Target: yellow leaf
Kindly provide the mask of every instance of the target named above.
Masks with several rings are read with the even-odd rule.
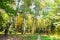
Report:
[[[4,15],[3,13],[3,18],[4,20],[8,20],[9,18],[9,16],[6,12]]]
[[[17,18],[17,24],[20,25],[22,24],[23,20],[23,15],[21,13]]]

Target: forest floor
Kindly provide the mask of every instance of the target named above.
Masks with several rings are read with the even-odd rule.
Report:
[[[37,40],[37,35],[10,35],[6,36],[4,35],[0,35],[0,40]]]
[[[60,36],[54,35],[33,35],[29,34],[31,35],[10,35],[6,36],[4,35],[0,35],[0,40],[60,40]]]

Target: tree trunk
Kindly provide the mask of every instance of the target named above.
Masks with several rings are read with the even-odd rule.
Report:
[[[24,34],[25,29],[24,31],[25,27],[25,20],[24,18],[22,25],[21,33],[22,32],[21,34]]]
[[[35,25],[33,23],[32,30],[32,34],[34,34],[34,27]]]
[[[8,35],[9,27],[10,27],[10,23],[8,23],[6,24],[5,35]]]

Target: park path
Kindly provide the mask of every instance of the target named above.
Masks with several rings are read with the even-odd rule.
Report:
[[[5,36],[0,36],[0,40],[19,40],[19,38],[17,37]]]
[[[37,40],[41,40],[41,38],[39,34]]]

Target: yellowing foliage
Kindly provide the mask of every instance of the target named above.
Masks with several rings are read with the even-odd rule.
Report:
[[[3,18],[4,20],[8,20],[9,18],[9,16],[6,12],[4,15],[3,13]]]
[[[40,25],[42,25],[43,21],[41,18],[39,21]]]
[[[26,20],[28,21],[26,21],[28,25],[32,25],[33,21],[32,19],[32,15],[31,14],[27,14],[28,19]]]
[[[23,14],[19,14],[17,18],[17,25],[22,25],[23,19]]]
[[[43,23],[43,19],[41,18],[37,20],[37,25],[39,25],[39,27],[42,27]]]
[[[46,7],[46,5],[45,1],[44,1],[40,3],[41,7],[44,8]]]

